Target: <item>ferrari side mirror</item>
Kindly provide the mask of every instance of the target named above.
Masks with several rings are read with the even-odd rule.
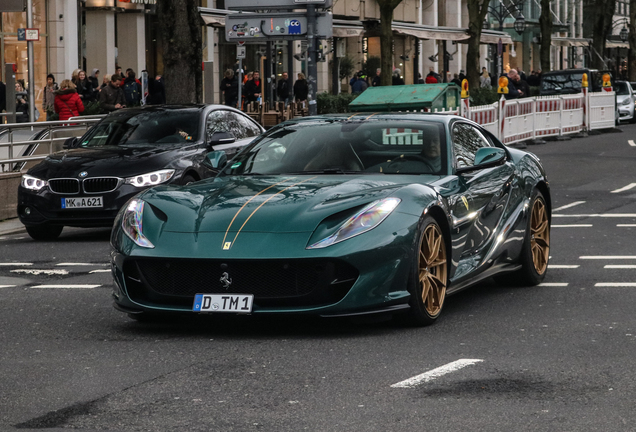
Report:
[[[505,159],[506,153],[504,149],[493,147],[487,147],[483,148],[480,148],[476,153],[474,162],[474,166],[478,166],[496,164],[500,162]]]

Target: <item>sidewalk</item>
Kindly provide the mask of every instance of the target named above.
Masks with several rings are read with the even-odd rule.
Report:
[[[0,221],[0,235],[4,235],[24,232],[25,228],[18,218],[9,219]]]

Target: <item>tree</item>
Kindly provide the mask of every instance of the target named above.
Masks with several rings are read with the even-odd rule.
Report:
[[[606,65],[603,58],[606,44],[606,39],[612,28],[612,22],[616,0],[584,0],[584,16],[588,16],[592,17],[592,50],[591,67],[597,69],[606,69]]]
[[[164,83],[167,102],[176,104],[185,103],[201,103],[202,99],[202,36],[200,16],[198,9],[199,0],[159,0],[157,4],[157,12],[159,24],[161,42],[163,49]]]
[[[466,64],[466,74],[470,89],[476,89],[480,87],[480,42],[483,23],[488,12],[489,0],[467,0],[467,5],[469,18],[468,33],[470,37],[468,41]]]
[[[380,20],[381,58],[381,68],[382,72],[381,77],[381,82],[382,86],[388,86],[392,84],[392,75],[386,71],[393,71],[393,35],[392,31],[393,11],[403,0],[376,0],[380,9]]]
[[[636,48],[636,0],[630,0],[629,7],[629,38],[628,63],[629,81],[636,81],[636,53],[633,52]]]
[[[546,72],[551,70],[551,62],[550,58],[551,48],[551,40],[553,23],[552,14],[550,7],[551,0],[541,0],[541,12],[539,20],[541,32],[540,55],[540,60],[542,72]]]

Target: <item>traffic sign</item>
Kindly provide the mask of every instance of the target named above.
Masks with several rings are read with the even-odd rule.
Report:
[[[227,42],[249,42],[256,43],[271,40],[294,40],[305,39],[308,31],[308,21],[306,15],[302,13],[279,13],[261,14],[244,13],[226,15],[225,34]],[[331,13],[319,13],[317,17],[316,33],[318,37],[325,39],[333,36],[333,18]]]
[[[246,48],[244,45],[240,45],[238,46],[237,47],[237,59],[245,59],[246,57]]]
[[[25,29],[25,40],[28,41],[38,41],[40,40],[39,29],[35,28],[29,28]]]
[[[285,9],[290,10],[310,5],[314,5],[320,8],[330,8],[333,4],[333,0],[225,0],[225,8],[231,10],[262,10]]]

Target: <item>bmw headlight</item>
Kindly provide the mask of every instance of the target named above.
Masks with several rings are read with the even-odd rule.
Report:
[[[143,219],[144,201],[137,199],[133,199],[128,203],[123,215],[121,225],[124,232],[133,242],[139,246],[147,248],[154,248],[154,245],[143,235],[143,225],[142,223]]]
[[[29,175],[25,173],[22,177],[21,182],[22,187],[30,190],[39,191],[44,187],[48,185],[48,182]]]
[[[629,98],[625,98],[622,102],[621,104],[624,105],[629,105],[631,101],[630,100]]]
[[[136,187],[141,187],[154,186],[168,181],[174,176],[175,170],[171,169],[166,169],[149,173],[127,178],[125,180],[125,184],[130,184]]]
[[[382,221],[388,217],[401,201],[399,198],[386,198],[380,200],[374,201],[363,208],[357,213],[342,224],[335,233],[307,247],[307,249],[315,249],[324,248],[348,239],[366,232],[378,226]]]

